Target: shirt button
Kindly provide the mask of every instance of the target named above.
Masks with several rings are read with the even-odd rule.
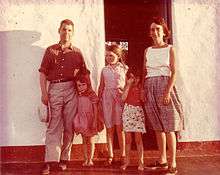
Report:
[[[61,72],[60,76],[64,75],[62,74]]]
[[[61,66],[62,69],[64,66]]]
[[[64,58],[61,60],[64,61]]]

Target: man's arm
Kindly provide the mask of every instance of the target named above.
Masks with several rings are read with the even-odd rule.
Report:
[[[46,75],[44,73],[40,72],[40,81],[41,95],[41,100],[43,104],[48,105],[49,97],[48,99],[47,84]]]

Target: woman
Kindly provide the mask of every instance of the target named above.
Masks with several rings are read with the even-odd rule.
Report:
[[[156,169],[159,168],[167,169],[169,173],[177,173],[176,162],[176,134],[174,133],[181,131],[183,128],[183,116],[182,107],[178,97],[174,86],[176,75],[175,54],[173,46],[166,43],[167,38],[169,37],[170,33],[164,19],[160,17],[155,17],[150,26],[150,37],[152,38],[153,42],[152,46],[147,48],[144,54],[144,58],[146,62],[144,65],[147,71],[147,74],[144,81],[144,89],[146,97],[145,108],[147,116],[152,128],[155,132],[160,156],[159,160],[150,166]],[[166,143],[170,152],[170,159],[169,163],[167,162]]]

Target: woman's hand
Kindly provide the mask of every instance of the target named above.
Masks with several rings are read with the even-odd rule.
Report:
[[[166,92],[163,98],[163,103],[164,105],[168,105],[169,104],[171,99],[170,94],[170,92]]]

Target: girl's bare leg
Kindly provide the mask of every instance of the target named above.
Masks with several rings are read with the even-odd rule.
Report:
[[[84,163],[81,165],[86,166],[87,166],[88,162],[88,154],[87,141],[87,137],[83,136],[82,135],[83,145],[84,159]]]
[[[131,142],[131,133],[129,132],[125,132],[125,144],[126,142],[125,151],[125,161],[123,165],[121,167],[122,170],[126,170],[126,169],[130,163],[130,156]]]
[[[90,151],[88,159],[88,166],[90,166],[94,165],[93,161],[95,148],[94,137],[95,136],[91,137],[88,137],[88,142],[90,147]]]
[[[108,164],[111,164],[113,159],[113,139],[114,131],[114,127],[112,128],[107,128],[107,138],[108,152],[109,153]]]
[[[119,145],[121,154],[122,159],[124,156],[125,158],[125,134],[122,128],[122,125],[116,125],[116,130],[118,138]]]
[[[143,144],[142,137],[142,133],[138,132],[135,132],[135,139],[138,155],[139,159],[139,163],[138,170],[143,171],[144,169],[144,153]]]

